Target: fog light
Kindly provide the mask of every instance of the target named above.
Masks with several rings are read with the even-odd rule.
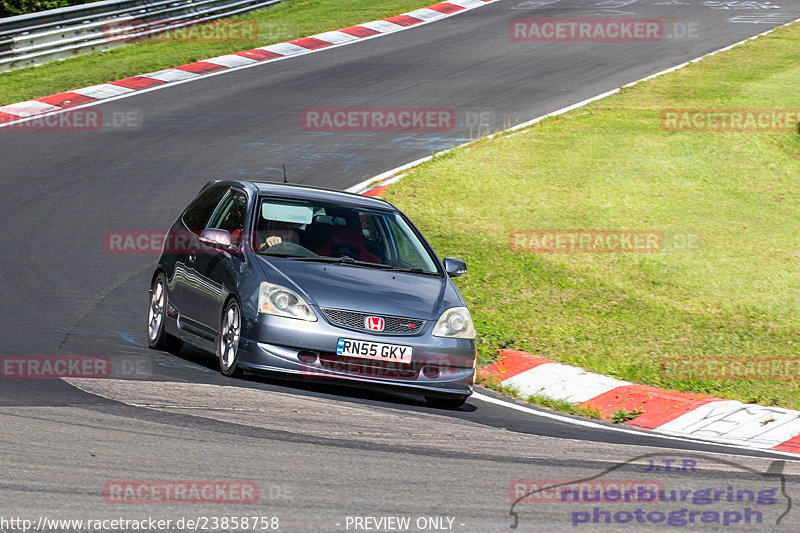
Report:
[[[298,359],[302,362],[306,364],[312,364],[316,362],[318,357],[317,353],[310,351],[305,350],[298,353]]]
[[[426,365],[422,368],[422,372],[425,377],[430,379],[434,379],[439,377],[441,372],[438,366],[434,365]]]

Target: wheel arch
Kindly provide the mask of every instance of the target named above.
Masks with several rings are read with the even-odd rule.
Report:
[[[150,286],[152,289],[152,286],[159,274],[163,274],[168,284],[168,281],[167,276],[163,268],[159,265],[154,270],[153,274],[151,278]]]

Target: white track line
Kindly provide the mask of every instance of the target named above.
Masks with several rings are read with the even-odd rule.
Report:
[[[694,439],[661,434],[655,431],[641,430],[634,430],[622,427],[615,427],[579,419],[526,407],[513,403],[474,392],[470,398],[501,406],[536,416],[564,422],[569,424],[602,430],[635,435],[642,437],[650,437],[688,443],[696,445],[702,444],[719,446],[739,450],[745,450],[753,452],[762,452],[770,454],[775,454],[799,460],[798,454],[779,450],[752,448],[709,439],[698,438]]]

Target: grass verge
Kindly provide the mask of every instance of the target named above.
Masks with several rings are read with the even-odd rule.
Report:
[[[240,35],[231,39],[200,43],[196,38],[158,41],[154,40],[135,43],[105,51],[87,54],[61,61],[50,62],[43,65],[0,73],[0,106],[70,90],[164,69],[221,55],[228,54],[333,30],[395,15],[435,3],[430,0],[287,0],[274,6],[254,11],[242,16],[229,18],[224,21],[254,21],[258,31],[251,32],[256,38],[251,41],[243,41]],[[193,35],[202,35],[199,30]]]
[[[457,281],[479,329],[480,364],[487,364],[498,347],[514,348],[633,382],[763,404],[799,409],[800,281],[800,138],[796,130],[743,132],[666,131],[660,123],[663,109],[798,108],[800,25],[795,24],[670,74],[633,86],[597,103],[542,122],[520,133],[480,141],[468,150],[458,150],[425,163],[387,191],[386,199],[400,206],[421,227],[440,254],[466,259],[470,273]],[[656,253],[529,253],[511,250],[515,231],[528,230],[658,230],[672,241],[671,251]],[[685,362],[726,361],[746,365],[762,359],[786,363],[776,376],[772,365],[748,374],[725,375],[731,368],[685,376],[667,372],[663,366],[671,357]],[[672,246],[686,236],[701,237],[689,246]]]
[[[600,410],[582,406],[562,400],[558,400],[542,395],[522,395],[517,388],[508,385],[504,385],[495,378],[481,380],[480,385],[490,389],[527,402],[536,405],[550,409],[582,417],[597,419],[603,419],[602,414]]]

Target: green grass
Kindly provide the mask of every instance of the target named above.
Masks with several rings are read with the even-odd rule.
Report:
[[[250,42],[138,42],[106,51],[82,55],[62,61],[50,62],[40,66],[21,69],[0,74],[0,105],[8,104],[155,71],[221,55],[237,52],[332,30],[399,14],[431,4],[431,0],[286,0],[280,4],[226,20],[249,20],[258,23],[257,39]]]
[[[422,165],[388,191],[386,198],[406,211],[430,239],[440,255],[465,258],[470,272],[456,281],[470,307],[478,329],[480,364],[489,363],[497,346],[518,349],[633,382],[771,405],[800,408],[798,380],[677,379],[660,373],[661,358],[797,359],[800,354],[800,137],[796,131],[740,133],[670,132],[660,128],[660,111],[666,108],[797,108],[800,83],[800,25],[793,25],[675,72],[626,89],[593,105],[540,123],[519,134],[480,141],[470,150],[457,150]],[[702,234],[701,248],[673,253],[638,254],[514,253],[509,248],[509,234],[515,229],[651,229]]]
[[[639,408],[629,411],[622,409],[613,412],[611,417],[611,421],[617,424],[622,424],[626,422],[634,419],[644,412],[643,408]]]

